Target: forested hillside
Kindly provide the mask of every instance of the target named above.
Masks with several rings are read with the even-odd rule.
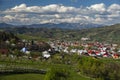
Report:
[[[119,39],[120,41],[120,35],[119,37],[120,31],[120,24],[116,24],[116,25],[101,27],[97,28],[84,29],[80,30],[68,29],[52,28],[33,28],[21,27],[17,28],[19,27],[11,28],[5,28],[3,29],[2,27],[3,30],[15,33],[16,34],[22,34],[31,36],[36,37],[47,39],[55,39],[68,40],[72,41],[73,40],[77,40],[77,41],[81,40],[82,37],[88,37],[92,40],[90,41],[99,41],[114,42],[120,42]]]
[[[88,29],[82,30],[80,31],[80,35],[89,37],[93,40],[102,41],[115,42],[120,42],[120,34],[119,36],[120,32],[120,24],[115,24],[117,25],[108,26],[97,28],[93,28],[86,30]]]

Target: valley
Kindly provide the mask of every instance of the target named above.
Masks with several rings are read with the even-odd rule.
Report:
[[[12,80],[14,80],[13,77],[16,77],[16,80],[19,80],[18,76],[20,76],[24,77],[22,79],[24,80],[29,77],[31,77],[32,78],[28,80],[33,80],[33,75],[35,80],[41,79],[42,80],[54,80],[52,79],[59,80],[95,80],[112,80],[112,79],[116,80],[120,77],[118,73],[120,73],[120,69],[119,71],[120,65],[120,39],[119,35],[120,25],[116,23],[116,25],[101,27],[97,28],[81,29],[79,30],[73,29],[49,28],[41,28],[19,27],[13,27],[5,28],[7,27],[2,28],[1,26],[0,31],[0,73],[4,74],[5,75],[0,75],[1,78],[2,76],[2,80],[8,80],[8,78]],[[111,72],[116,71],[113,73]],[[40,77],[37,76],[39,75]]]

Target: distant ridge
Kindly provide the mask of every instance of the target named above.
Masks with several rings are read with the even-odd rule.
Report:
[[[14,25],[5,23],[0,23],[0,28],[10,27],[14,27]]]
[[[55,28],[68,29],[84,29],[89,28],[100,27],[104,25],[93,24],[89,23],[57,23],[59,24],[51,23],[39,24],[25,25],[15,25],[4,23],[0,23],[0,28],[11,27],[21,27],[34,28]]]

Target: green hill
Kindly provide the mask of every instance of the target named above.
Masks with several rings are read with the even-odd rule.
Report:
[[[101,41],[114,42],[120,42],[120,24],[117,24],[115,25],[102,27],[98,28],[94,28],[82,30],[80,31],[80,35],[84,36],[89,37],[93,40]]]
[[[16,35],[10,32],[0,31],[0,41],[4,42],[5,41],[10,40],[8,41],[14,40],[16,42],[20,40]]]
[[[64,40],[75,41],[77,41],[75,40],[80,41],[82,37],[88,37],[92,40],[90,41],[102,41],[111,42],[120,43],[120,35],[119,37],[120,31],[120,24],[116,24],[116,25],[107,26],[103,27],[93,28],[78,30],[80,29],[77,30],[73,29],[68,29],[52,28],[33,28],[21,27],[7,28],[1,29],[3,30],[15,33],[16,34],[21,35],[22,33],[22,37],[28,36],[25,38],[32,38],[44,40],[55,39]]]

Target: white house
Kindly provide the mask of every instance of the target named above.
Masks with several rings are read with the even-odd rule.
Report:
[[[78,55],[81,55],[83,52],[83,50],[79,50],[77,51]]]
[[[84,37],[82,37],[81,40],[83,41],[90,40],[90,38]]]
[[[43,50],[42,55],[44,58],[49,58],[51,56],[48,51],[44,51]]]
[[[21,50],[21,52],[25,53],[27,51],[26,47],[23,47]]]

